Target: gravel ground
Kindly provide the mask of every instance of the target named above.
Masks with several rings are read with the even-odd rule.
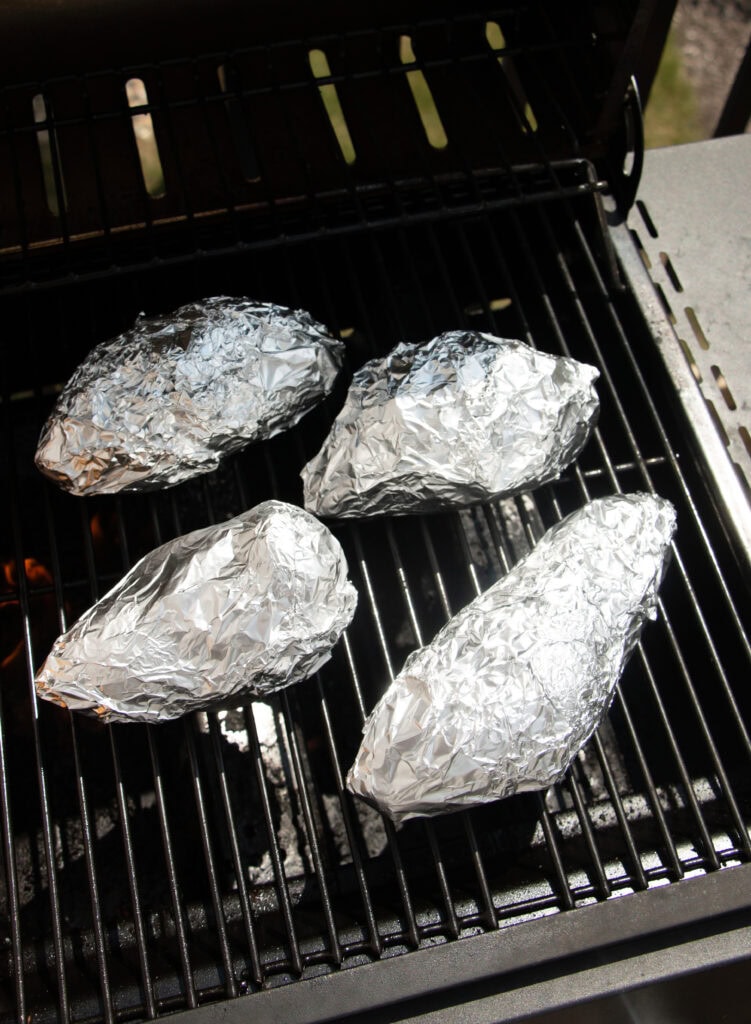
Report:
[[[673,24],[677,42],[681,50],[686,76],[696,92],[698,111],[705,137],[711,137],[751,35],[751,0],[679,0]],[[751,131],[751,123],[746,130]]]

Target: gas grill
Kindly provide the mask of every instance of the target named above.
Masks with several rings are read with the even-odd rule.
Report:
[[[751,890],[751,710],[747,561],[716,485],[694,448],[695,434],[609,231],[631,205],[640,170],[638,83],[649,88],[672,5],[578,3],[531,0],[498,8],[445,3],[365,13],[327,4],[307,12],[283,5],[249,14],[227,3],[210,16],[191,4],[168,35],[159,4],[138,6],[122,30],[86,4],[35,8],[37,21],[9,9],[17,44],[7,49],[0,121],[1,472],[0,531],[0,805],[2,830],[0,1020],[28,1023],[142,1021],[184,1010],[187,1024],[207,1019],[282,1021],[448,1019],[463,1004],[471,1019],[496,1020],[748,955]],[[31,678],[55,637],[153,546],[274,497],[301,504],[300,468],[320,447],[354,370],[374,354],[460,326],[489,331],[595,364],[600,370],[600,425],[574,468],[531,495],[439,515],[332,524],[361,597],[355,619],[320,674],[272,699],[163,725],[106,726],[35,700]],[[627,668],[608,718],[558,786],[399,830],[342,789],[366,715],[410,652],[521,557],[549,526],[593,496],[652,489],[676,504],[679,533],[658,612]],[[215,294],[242,295],[308,310],[346,341],[347,363],[333,395],[295,429],[232,457],[216,473],[167,491],[77,500],[45,481],[32,465],[38,433],[61,386],[94,344],[130,326],[138,312],[157,313]],[[76,18],[87,15],[97,47],[84,48]]]

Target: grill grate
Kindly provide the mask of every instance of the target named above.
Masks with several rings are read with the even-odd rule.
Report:
[[[138,1018],[316,975],[736,864],[749,857],[748,696],[741,684],[749,657],[738,578],[664,401],[631,299],[609,285],[592,198],[557,206],[545,203],[476,219],[375,230],[225,260],[196,259],[188,273],[170,269],[58,288],[43,305],[18,295],[12,308],[30,358],[4,370],[5,471],[10,481],[1,534],[10,582],[2,599],[3,657],[20,641],[18,659],[5,658],[0,768],[9,959],[4,971],[4,1017],[74,1020]],[[578,466],[531,497],[439,516],[336,526],[361,597],[356,619],[327,669],[311,682],[240,714],[204,716],[160,728],[101,726],[28,701],[29,667],[38,663],[54,636],[145,551],[171,536],[235,513],[270,495],[299,501],[298,467],[318,448],[341,393],[289,434],[243,453],[212,477],[161,494],[80,501],[49,488],[31,467],[36,433],[49,406],[49,388],[83,356],[95,339],[142,308],[166,307],[219,289],[307,307],[347,337],[351,367],[401,337],[424,337],[457,324],[522,336],[546,349],[592,360],[601,370],[602,420]],[[431,823],[413,823],[398,832],[342,793],[342,776],[356,749],[361,721],[408,652],[508,567],[544,528],[593,495],[652,487],[679,507],[678,544],[658,617],[629,666],[609,719],[561,784],[544,796],[519,798]],[[48,572],[17,573],[25,559],[36,559]]]
[[[564,37],[544,5],[531,5],[274,44],[121,70],[73,75],[0,88],[0,250],[3,291],[54,284],[64,276],[105,276],[114,267],[136,267],[190,259],[197,253],[229,254],[239,247],[275,246],[280,238],[351,232],[368,225],[430,219],[589,192],[600,186],[580,154],[591,106],[582,95],[608,88],[597,76],[610,40],[593,36],[591,24],[570,17]],[[603,149],[588,139],[589,157]],[[569,68],[577,67],[583,79],[576,81]]]

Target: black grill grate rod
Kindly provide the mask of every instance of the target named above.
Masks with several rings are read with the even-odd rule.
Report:
[[[172,837],[168,819],[164,789],[161,762],[153,726],[147,724],[146,728],[156,805],[158,814],[174,922],[184,991],[188,1008],[193,1009],[198,1003],[193,971],[191,965],[186,922],[182,904],[182,898],[176,869]]]
[[[232,807],[226,770],[221,745],[219,728],[216,713],[210,712],[208,716],[211,744],[218,775],[222,806],[227,834],[229,838],[234,872],[238,892],[250,959],[253,980],[259,987],[263,982],[263,977],[245,873],[240,852],[234,813]]]
[[[184,727],[183,731],[189,758],[191,778],[204,857],[219,949],[224,976],[224,987],[228,996],[233,997],[239,993],[233,965],[212,842],[202,778],[195,743],[195,715],[183,718]]]
[[[299,976],[303,969],[303,961],[294,923],[290,893],[285,874],[278,840],[275,832],[271,802],[269,795],[261,749],[251,707],[245,706],[243,710],[246,730],[249,738],[257,785],[262,805],[267,834],[269,839],[269,851],[274,873],[276,891],[290,949],[292,970]]]
[[[126,792],[122,775],[118,748],[114,730],[109,725],[108,730],[114,770],[120,825],[122,831],[124,848],[133,915],[133,920],[146,1012],[150,1019],[156,1016],[157,1010],[149,961],[146,934],[137,878],[137,874]]]
[[[316,681],[330,761],[335,780],[339,804],[348,838],[348,844],[356,874],[358,887],[362,901],[365,915],[369,944],[372,952],[377,958],[382,953],[382,946],[359,845],[350,810],[350,804],[344,791],[344,779],[336,746],[330,711],[320,677],[317,673]]]
[[[429,820],[425,820],[424,825],[435,866],[445,910],[449,932],[455,939],[459,934],[459,926],[453,902],[446,878],[442,854],[437,843],[433,823]],[[424,642],[422,631],[417,618],[405,568],[399,550],[392,524],[387,521],[386,526],[387,539],[392,558],[400,583],[400,587],[411,625],[414,632],[418,647],[423,646]],[[389,677],[393,680],[393,674]]]
[[[2,689],[0,687],[0,812],[2,816],[3,844],[3,866],[6,883],[6,894],[11,935],[11,950],[13,981],[16,999],[16,1018],[19,1024],[26,1024],[26,1001],[22,938],[20,924],[20,910],[19,889],[14,840],[7,772],[5,729],[3,723],[3,712]]]
[[[286,691],[282,690],[279,697],[287,733],[288,746],[291,752],[293,769],[297,785],[297,790],[302,808],[313,865],[321,896],[321,902],[332,959],[337,965],[342,963],[342,954],[335,924],[332,903],[324,870],[323,859],[303,768],[295,724],[290,705],[290,699]]]
[[[60,910],[60,894],[55,853],[54,823],[50,807],[47,767],[43,754],[39,726],[36,692],[33,683],[36,660],[32,639],[29,594],[24,565],[24,553],[20,515],[21,503],[15,461],[9,458],[7,498],[11,512],[11,527],[14,556],[18,575],[18,597],[22,620],[22,631],[31,713],[31,732],[39,796],[50,914],[55,961],[54,970],[60,1019],[60,1024],[66,1024],[70,1019],[70,1007],[65,970],[63,931]],[[11,407],[7,386],[4,381],[5,439],[11,453],[15,450]],[[53,548],[51,566],[55,589],[55,595],[58,609],[62,609],[62,595],[59,565]],[[48,498],[45,494],[45,509],[50,526]]]
[[[171,830],[168,818],[160,755],[153,725],[144,725],[147,743],[163,852],[182,979],[185,998],[188,1008],[196,1008],[198,1002],[190,956],[187,927],[175,860]],[[124,572],[128,570],[132,564],[121,504],[118,508],[118,518]],[[156,503],[152,495],[149,500],[150,519],[157,546],[162,543],[162,538]],[[148,949],[139,945],[139,958],[143,955],[148,962]],[[123,499],[117,498],[118,504]]]

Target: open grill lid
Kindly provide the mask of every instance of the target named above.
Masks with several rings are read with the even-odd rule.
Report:
[[[11,1],[0,14],[0,69],[5,82],[0,138],[0,267],[14,280],[44,277],[43,258],[19,270],[14,257],[63,244],[71,271],[85,274],[102,265],[138,263],[142,232],[157,229],[162,255],[224,248],[238,237],[247,242],[299,234],[312,223],[333,230],[444,210],[448,213],[546,193],[557,196],[608,185],[625,208],[633,197],[639,173],[640,119],[632,78],[648,94],[674,4],[561,4],[550,0],[468,9],[458,2],[375,5],[343,4],[233,3],[181,5],[178,19],[171,5],[141,1],[123,5]],[[227,233],[227,216],[239,217],[239,225]],[[573,181],[561,165],[577,166]]]

